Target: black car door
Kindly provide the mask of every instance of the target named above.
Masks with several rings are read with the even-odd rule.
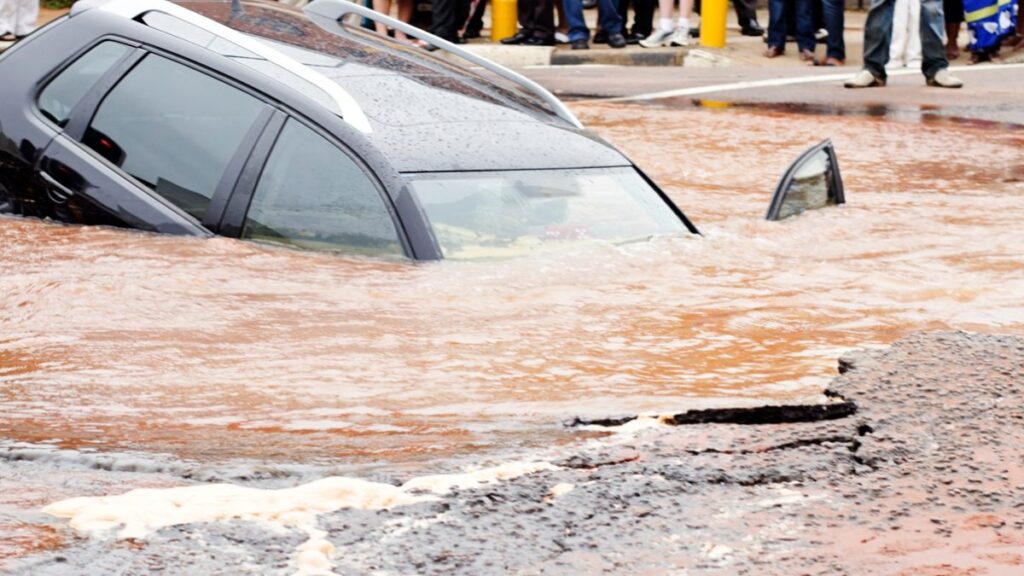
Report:
[[[107,72],[67,114],[60,133],[45,150],[38,165],[38,184],[47,191],[50,216],[66,222],[115,225],[166,233],[206,235],[217,230],[201,224],[217,221],[252,146],[274,111],[266,103],[227,81],[168,56],[135,48]],[[48,109],[51,84],[40,93],[39,108],[55,122],[62,119]],[[104,49],[103,42],[93,49]]]

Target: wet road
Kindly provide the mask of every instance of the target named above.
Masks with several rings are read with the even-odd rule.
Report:
[[[599,433],[563,428],[561,421],[577,416],[675,413],[698,407],[823,401],[820,392],[843,349],[889,343],[915,330],[948,328],[1024,333],[1022,231],[1024,175],[1020,152],[1024,136],[1017,125],[967,121],[946,115],[908,116],[822,114],[784,107],[707,107],[688,100],[637,105],[588,103],[575,106],[584,122],[622,148],[662,185],[706,235],[623,247],[593,246],[574,253],[520,260],[420,265],[346,259],[284,251],[232,241],[182,239],[10,219],[0,221],[0,433],[4,470],[0,525],[21,536],[0,549],[0,560],[68,539],[65,525],[38,510],[59,498],[116,493],[136,487],[180,485],[187,480],[222,480],[279,488],[338,473],[387,482],[430,471],[494,464],[556,447],[569,448]],[[835,141],[847,187],[847,205],[779,223],[761,221],[776,179],[798,152],[825,136]]]

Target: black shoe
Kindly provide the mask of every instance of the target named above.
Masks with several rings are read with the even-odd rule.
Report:
[[[699,38],[700,34],[700,29],[699,27],[689,28],[688,33],[691,38]]]
[[[463,35],[463,39],[475,39],[481,37],[481,31],[474,29],[467,29]]]
[[[593,35],[592,42],[595,44],[607,44],[609,36],[608,33],[603,30],[599,30]]]
[[[608,45],[612,48],[618,49],[621,48],[625,48],[627,44],[626,38],[620,33],[614,34],[608,34]]]
[[[528,46],[555,46],[555,41],[553,37],[545,38],[532,37],[523,41],[521,45]]]
[[[468,43],[466,39],[460,36],[456,36],[455,38],[448,40],[454,44],[459,45],[463,45]]]
[[[589,44],[587,40],[582,40],[571,41],[571,50],[585,50],[589,49]]]
[[[502,39],[499,43],[506,45],[516,45],[521,44],[528,39],[532,37],[532,35],[527,34],[522,31],[520,31],[511,37]]]
[[[745,25],[741,26],[741,34],[745,36],[759,36],[763,35],[765,31],[763,27],[754,19],[750,19]]]
[[[626,37],[627,44],[639,44],[639,42],[647,37],[647,35],[635,31],[631,33],[624,36]]]

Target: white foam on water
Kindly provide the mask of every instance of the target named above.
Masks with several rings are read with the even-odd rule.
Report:
[[[262,489],[229,484],[211,484],[158,489],[137,489],[119,495],[73,498],[53,503],[43,509],[45,513],[68,519],[71,528],[100,535],[116,529],[118,538],[142,539],[162,528],[193,523],[241,520],[267,523],[276,527],[301,529],[309,537],[295,552],[296,575],[330,574],[335,550],[323,531],[317,528],[317,517],[321,514],[347,508],[370,510],[384,510],[434,500],[456,489],[468,489],[541,471],[558,469],[550,462],[511,462],[494,467],[472,470],[462,473],[433,475],[414,478],[400,486],[345,477],[329,477],[291,488],[277,489]]]

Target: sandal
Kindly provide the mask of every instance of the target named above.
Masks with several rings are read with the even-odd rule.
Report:
[[[0,42],[16,42],[19,38],[12,33],[6,33],[0,37]]]

